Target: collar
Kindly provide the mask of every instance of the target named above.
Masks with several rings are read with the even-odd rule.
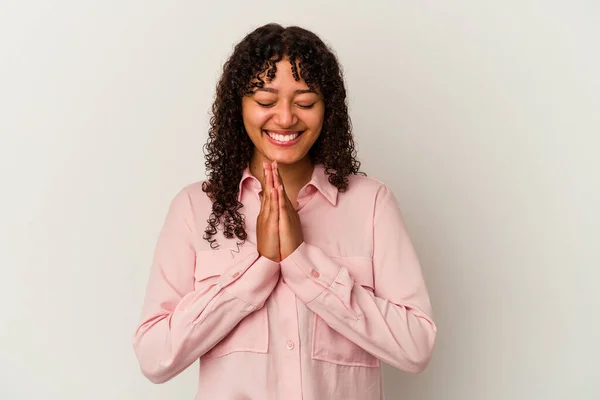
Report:
[[[312,186],[316,188],[334,207],[337,203],[338,190],[337,187],[331,184],[328,179],[328,176],[325,172],[325,168],[323,164],[315,164],[313,168],[313,172],[310,180],[305,187]],[[246,166],[239,184],[238,201],[241,201],[242,191],[246,189],[251,188],[257,191],[261,191],[261,185],[257,178],[254,177],[250,172],[249,167]]]

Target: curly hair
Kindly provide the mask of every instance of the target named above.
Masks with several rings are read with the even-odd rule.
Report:
[[[238,201],[239,185],[244,170],[249,164],[253,155],[254,145],[245,130],[242,115],[242,98],[253,93],[255,89],[274,79],[276,72],[276,63],[285,57],[289,59],[294,79],[298,81],[303,79],[310,88],[321,93],[325,102],[324,118],[321,133],[309,152],[312,163],[323,163],[330,183],[343,193],[348,187],[348,174],[360,174],[360,163],[357,159],[351,124],[346,101],[346,91],[340,66],[331,49],[314,33],[296,26],[286,27],[276,24],[268,24],[254,30],[235,46],[233,53],[223,66],[223,72],[216,89],[216,97],[213,103],[207,142],[204,146],[206,172],[208,178],[203,184],[202,189],[212,201],[212,212],[207,221],[204,237],[213,249],[220,247],[214,238],[221,223],[223,224],[223,235],[229,239],[236,237],[243,243],[247,238],[244,215],[239,211],[244,205]]]

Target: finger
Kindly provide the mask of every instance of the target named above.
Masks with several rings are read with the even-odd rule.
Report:
[[[277,225],[279,220],[278,203],[278,195],[277,191],[273,190],[271,193],[269,203],[269,215],[270,219],[274,225]]]
[[[263,188],[263,192],[268,195],[270,194],[270,191],[267,184],[268,174],[268,172],[270,168],[270,164],[265,161],[263,161],[263,172],[264,176],[262,184]]]
[[[266,188],[268,193],[270,193],[272,191],[273,187],[273,175],[272,170],[270,164],[266,163]]]
[[[264,188],[262,188],[262,189],[259,193],[260,202],[261,202],[260,214],[264,213],[265,208],[265,204],[267,200],[266,192]],[[266,181],[266,169],[263,168],[264,178]]]
[[[279,173],[278,167],[277,165],[276,171],[278,183],[279,185],[277,186],[281,186],[283,187],[283,191],[282,192],[284,196],[284,200],[287,199],[288,199],[287,194],[285,190],[285,184],[284,184],[282,176]]]
[[[285,192],[283,186],[279,186],[278,191],[279,199],[279,203],[278,201],[279,206],[280,218],[282,218],[287,217],[287,213],[286,204],[287,203],[286,198]]]
[[[268,196],[265,190],[261,190],[259,194],[260,194],[261,202],[261,212],[263,212],[264,213],[266,205],[268,200]]]
[[[260,191],[259,194],[260,205],[259,216],[263,214],[264,210],[264,206],[266,201],[263,191]]]
[[[281,177],[280,175],[279,178],[280,186],[282,187],[282,191],[283,199],[286,201],[283,203],[287,204],[292,207],[292,209],[294,208],[291,202],[291,201],[287,195],[287,193],[285,189],[285,186]]]
[[[280,173],[279,175],[278,165],[276,161],[274,161],[272,165],[272,170],[274,173],[274,189],[277,189],[282,183]]]
[[[261,207],[261,211],[264,219],[268,220],[270,214],[271,206],[271,197],[267,191],[263,191],[263,202]]]
[[[270,196],[273,189],[272,182],[272,173],[269,169],[265,169],[265,178],[263,184],[263,190],[267,196]]]

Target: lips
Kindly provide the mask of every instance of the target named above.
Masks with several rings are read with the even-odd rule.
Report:
[[[269,141],[275,145],[284,147],[291,146],[298,142],[301,136],[304,131],[283,131],[267,130],[263,130]]]
[[[264,132],[269,136],[274,139],[278,141],[283,142],[296,139],[302,132],[303,131],[275,131],[265,130]]]

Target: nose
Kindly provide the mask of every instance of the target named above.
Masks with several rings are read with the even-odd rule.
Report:
[[[297,115],[294,113],[293,106],[282,101],[276,108],[274,118],[274,122],[279,126],[283,128],[290,128],[296,124],[298,120]]]

